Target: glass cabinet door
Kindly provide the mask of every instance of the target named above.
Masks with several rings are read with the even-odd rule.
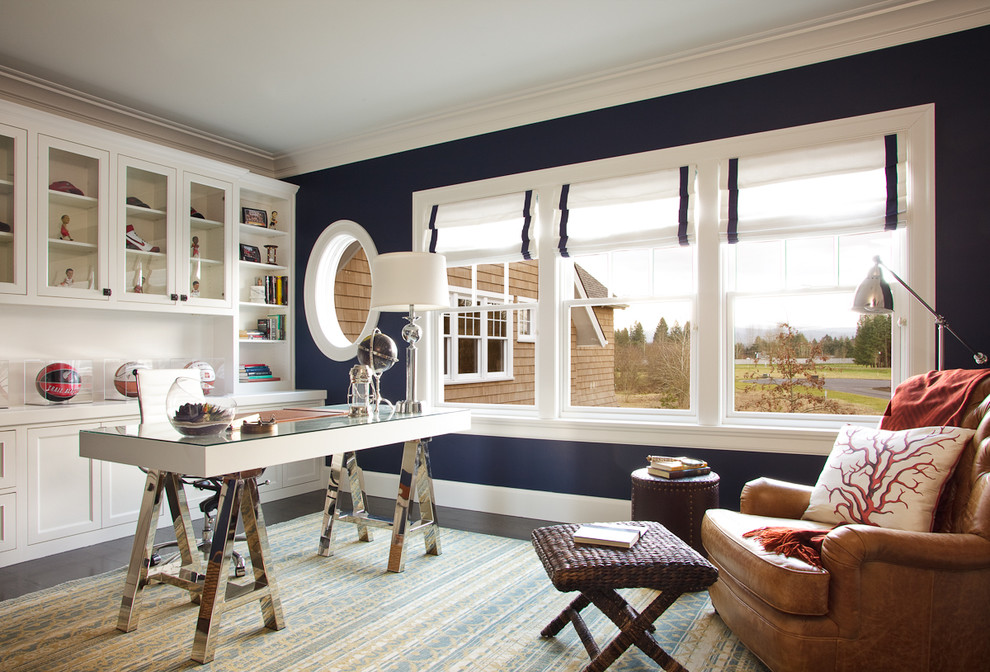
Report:
[[[105,299],[112,293],[108,281],[108,193],[109,152],[42,135],[39,140],[41,186],[39,184],[38,237],[39,264],[38,293],[48,296],[62,296],[68,298]]]
[[[232,240],[232,184],[199,175],[187,175],[184,181],[184,195],[187,201],[181,217],[185,225],[182,229],[185,235],[184,252],[181,256],[179,285],[180,301],[188,300],[190,304],[217,307],[231,307],[230,294],[231,270],[230,259]]]
[[[26,294],[26,153],[26,131],[0,124],[0,293]]]
[[[176,244],[175,205],[176,170],[125,156],[119,156],[118,161],[118,232],[118,263],[117,276],[124,300],[146,303],[172,303],[176,294],[175,267]]]

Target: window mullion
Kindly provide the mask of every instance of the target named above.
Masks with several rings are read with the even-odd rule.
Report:
[[[719,207],[719,161],[712,160],[697,163],[697,207],[696,284],[697,288],[696,317],[692,324],[692,361],[696,363],[691,389],[697,391],[694,400],[699,425],[712,426],[719,424],[722,413],[721,402],[725,397],[726,382],[724,372],[729,368],[728,350],[724,311],[720,309],[723,289],[720,262],[718,227]]]
[[[562,367],[569,365],[560,361],[557,352],[568,352],[569,342],[561,348],[560,342],[566,309],[562,305],[561,285],[557,247],[558,236],[555,227],[555,212],[553,200],[556,183],[534,190],[538,198],[538,260],[539,268],[538,291],[540,310],[536,311],[536,372],[536,404],[539,417],[543,419],[552,419],[558,417],[563,405],[561,375]]]

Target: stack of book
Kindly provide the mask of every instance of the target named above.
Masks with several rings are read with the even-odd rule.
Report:
[[[655,476],[670,479],[675,479],[708,474],[711,470],[709,466],[705,461],[692,458],[683,457],[649,456],[648,474]]]
[[[268,315],[267,317],[258,319],[257,324],[257,332],[262,334],[262,338],[269,340],[285,340],[284,315]]]
[[[265,303],[276,305],[288,305],[288,276],[282,276],[264,275],[263,285],[265,289]]]
[[[572,538],[575,543],[587,544],[623,548],[631,548],[640,538],[644,528],[634,526],[609,523],[597,523],[593,524],[583,524],[573,532]]]
[[[243,339],[252,340],[264,340],[268,337],[266,333],[259,330],[239,330],[239,338]]]
[[[246,364],[240,366],[239,373],[239,378],[240,382],[254,382],[279,381],[280,378],[274,376],[269,366],[265,364]]]

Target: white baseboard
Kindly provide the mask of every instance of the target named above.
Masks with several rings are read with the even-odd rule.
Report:
[[[604,498],[474,484],[434,479],[434,488],[437,505],[442,506],[517,517],[576,523],[587,522],[629,520],[631,516],[631,501],[623,499]],[[364,471],[366,493],[372,496],[394,499],[398,488],[398,475]]]

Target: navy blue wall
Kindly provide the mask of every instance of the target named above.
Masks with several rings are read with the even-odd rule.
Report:
[[[312,245],[325,227],[337,219],[352,219],[367,228],[380,253],[411,249],[411,195],[414,191],[538,169],[930,103],[936,105],[937,307],[978,350],[990,347],[990,314],[971,307],[974,290],[988,287],[984,268],[990,235],[986,199],[987,153],[990,148],[990,68],[990,28],[983,28],[870,53],[446,143],[302,175],[289,180],[300,185],[297,214],[297,268],[304,269]],[[759,475],[814,483],[825,458],[727,451],[693,451],[663,446],[661,437],[656,447],[458,436],[437,438],[432,446],[434,477],[466,482],[628,499],[631,473],[651,453],[693,454],[708,460],[721,475],[722,506],[736,507],[741,484]],[[297,387],[328,389],[331,404],[345,400],[349,363],[330,362],[313,343],[301,314],[296,329]],[[368,451],[361,464],[367,469],[395,472],[400,461],[397,446]],[[403,372],[397,369],[383,376],[383,392],[388,399],[404,397]],[[951,341],[946,347],[947,367],[973,367],[967,352]],[[384,314],[379,327],[398,341],[402,322],[398,315]],[[304,272],[297,272],[296,297],[301,296]]]

